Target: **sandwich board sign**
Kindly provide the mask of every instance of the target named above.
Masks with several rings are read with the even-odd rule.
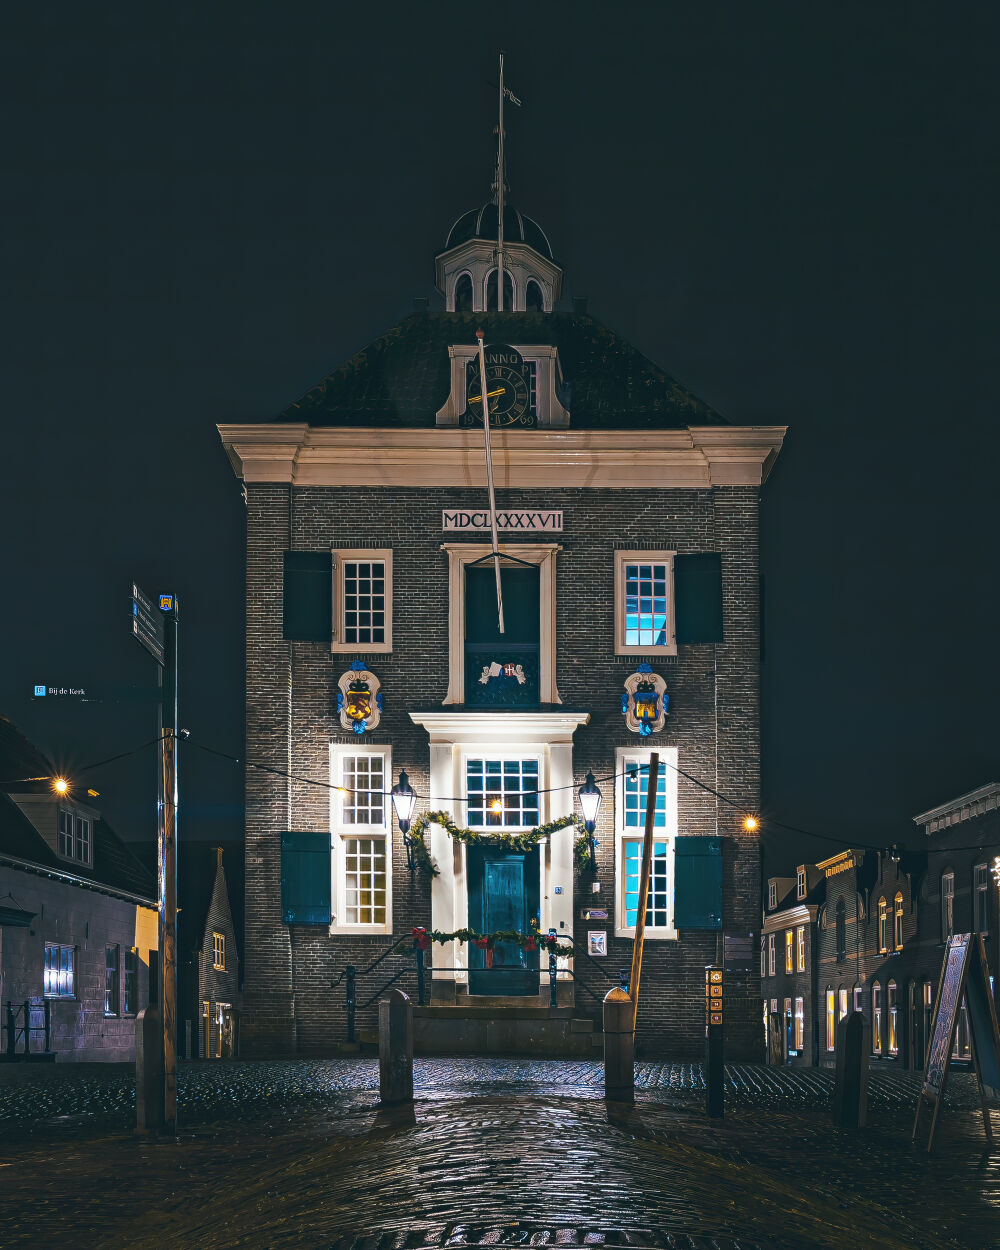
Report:
[[[976,933],[954,935],[948,940],[937,993],[923,1085],[918,1100],[912,1138],[915,1142],[921,1111],[926,1100],[933,1108],[927,1148],[930,1151],[944,1095],[953,1047],[959,1009],[964,995],[968,1014],[973,1062],[978,1082],[987,1141],[992,1144],[989,1102],[1000,1103],[1000,1036],[982,935]]]

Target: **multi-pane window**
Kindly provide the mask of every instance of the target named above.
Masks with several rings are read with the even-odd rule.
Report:
[[[345,872],[345,920],[347,924],[385,926],[387,914],[387,871],[385,837],[377,838],[343,838],[343,849]]]
[[[795,1012],[794,1035],[795,1048],[801,1052],[804,1044],[804,999],[798,996],[795,1000]]]
[[[341,779],[342,789],[341,818],[343,825],[384,825],[386,808],[385,757],[380,754],[346,754],[341,757]]]
[[[872,984],[872,1051],[876,1054],[882,1054],[882,1001],[881,986],[877,981]]]
[[[762,978],[767,975],[766,956],[766,946],[763,938],[762,937],[760,948],[760,974]]]
[[[954,929],[954,872],[950,870],[942,874],[941,881],[941,931],[942,941],[946,941],[953,935]]]
[[[982,934],[988,934],[990,928],[989,917],[989,880],[987,863],[974,865],[973,874],[973,900],[974,930]]]
[[[880,897],[878,901],[878,939],[879,951],[883,953],[888,952],[888,917],[887,904],[884,897]]]
[[[221,933],[213,931],[213,968],[217,970],[225,970],[226,966],[225,935]]]
[[[789,929],[785,931],[785,971],[788,975],[794,971],[793,936],[793,931]]]
[[[391,932],[391,842],[388,835],[388,801],[389,757],[384,751],[362,752],[336,748],[333,753],[334,793],[332,807],[333,882],[331,906],[333,926],[340,931],[363,929]]]
[[[333,552],[336,565],[334,580],[334,634],[331,649],[388,652],[392,649],[392,551],[387,549],[379,550],[346,549]]]
[[[644,828],[647,794],[649,783],[649,764],[640,765],[634,761],[625,760],[625,774],[622,785],[623,797],[623,825],[626,830]],[[655,800],[654,829],[667,828],[667,767],[661,763],[657,776],[657,784]]]
[[[797,941],[797,971],[804,972],[806,968],[805,953],[805,926],[798,926],[796,933]]]
[[[806,895],[806,875],[804,867],[797,870],[797,899],[800,900],[804,899]]]
[[[466,788],[468,808],[468,823],[471,828],[507,828],[532,827],[539,824],[538,759],[521,759],[493,760],[482,758],[466,760]]]
[[[834,990],[827,986],[826,995],[826,1040],[827,1050],[831,1052],[835,1049],[836,1003]]]
[[[773,977],[776,973],[776,951],[775,934],[772,933],[768,935],[768,974]]]
[[[645,926],[655,928],[667,928],[670,922],[669,891],[668,846],[666,841],[654,840],[653,845]],[[643,844],[642,839],[624,839],[623,844],[624,878],[623,885],[625,928],[635,928],[637,918]]]
[[[863,1012],[863,987],[859,984],[855,984],[853,988],[853,1010],[856,1012]]]
[[[73,997],[75,993],[75,950],[73,946],[45,943],[43,988],[45,997]]]
[[[137,952],[133,947],[124,951],[123,962],[124,971],[123,986],[123,1015],[135,1015],[138,1009],[137,990],[137,973],[138,965]]]
[[[888,1031],[888,1053],[893,1056],[898,1055],[898,1019],[897,982],[893,979],[888,982],[887,991]]]
[[[897,951],[901,950],[903,946],[903,897],[902,892],[897,891],[894,899],[893,928],[894,946]]]
[[[77,815],[65,809],[59,809],[59,849],[61,855],[85,865],[91,864],[91,822],[89,818]]]
[[[119,947],[116,945],[106,946],[105,989],[104,1014],[110,1016],[119,1014]]]
[[[620,655],[653,651],[669,654],[676,654],[672,590],[674,553],[670,551],[615,551],[616,650]]]
[[[774,910],[777,905],[777,887],[776,882],[772,880],[769,882],[768,889],[768,906],[769,910]]]
[[[849,991],[845,986],[838,989],[838,1021],[843,1019],[848,1015],[849,1001]]]
[[[73,858],[75,849],[74,832],[75,819],[73,813],[65,810],[60,810],[59,815],[60,839],[60,852],[64,857]]]

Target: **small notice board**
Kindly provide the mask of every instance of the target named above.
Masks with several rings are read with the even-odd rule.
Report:
[[[913,1131],[915,1141],[923,1103],[928,1102],[934,1109],[926,1148],[930,1151],[947,1081],[959,1010],[964,994],[968,1015],[973,1062],[979,1084],[985,1131],[988,1142],[992,1144],[989,1103],[1000,1103],[1000,1036],[982,936],[978,933],[954,935],[948,941],[940,977],[927,1056],[926,1072],[918,1101]]]

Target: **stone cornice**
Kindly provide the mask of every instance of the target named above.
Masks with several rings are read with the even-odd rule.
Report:
[[[763,924],[763,934],[765,935],[805,923],[814,923],[818,912],[818,904],[802,904],[765,916]]]
[[[585,711],[496,712],[484,711],[447,710],[438,712],[409,712],[410,718],[428,731],[431,744],[471,743],[485,741],[499,745],[522,743],[545,743],[572,742],[573,733],[581,725],[588,723],[591,714]]]
[[[714,426],[672,430],[572,430],[496,431],[493,435],[493,464],[497,487],[509,489],[550,489],[555,487],[632,489],[667,488],[705,489],[714,486],[758,486],[763,483],[782,445],[786,426]],[[218,425],[220,437],[237,475],[246,483],[271,482],[307,486],[339,486],[358,483],[359,466],[364,465],[364,481],[371,486],[434,488],[460,487],[481,488],[486,484],[481,431],[450,428],[400,429],[349,427],[312,427],[302,424]]]
[[[914,823],[924,826],[925,834],[930,835],[941,830],[995,810],[1000,809],[1000,783],[988,783],[949,802],[914,817]]]

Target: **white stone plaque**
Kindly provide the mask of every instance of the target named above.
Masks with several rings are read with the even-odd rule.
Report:
[[[563,510],[498,510],[496,516],[497,532],[517,532],[530,533],[563,532]],[[491,515],[489,509],[442,509],[442,528],[446,531],[489,531],[491,527]]]

